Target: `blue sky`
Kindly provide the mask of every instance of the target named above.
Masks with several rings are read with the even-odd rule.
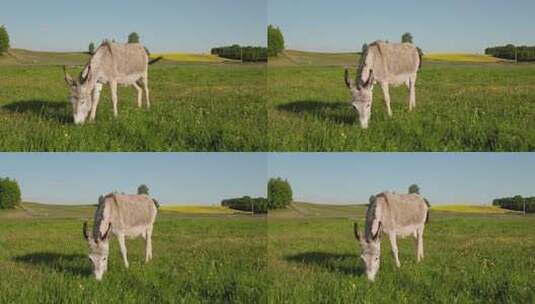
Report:
[[[486,47],[510,43],[535,45],[535,35],[533,35],[533,21],[535,17],[535,0],[510,0],[506,1],[482,0],[454,0],[442,1],[408,0],[403,1],[395,0],[370,1],[356,0],[269,0],[268,19],[270,23],[280,26],[283,31],[288,47],[293,49],[337,52],[342,51],[360,51],[362,44],[379,39],[398,42],[403,32],[411,32],[415,38],[415,43],[426,52],[482,52]]]
[[[494,198],[519,194],[525,196],[535,196],[535,153],[504,154],[496,153],[473,154],[461,153],[314,153],[310,154],[270,154],[269,159],[269,175],[287,178],[292,185],[295,200],[302,201],[328,203],[359,203],[367,202],[370,195],[386,191],[406,192],[409,185],[415,183],[419,185],[423,194],[434,204],[477,204],[490,203]]]
[[[99,195],[115,191],[135,193],[138,185],[144,183],[149,186],[151,194],[163,204],[219,204],[222,199],[226,198],[246,195],[253,196],[266,196],[267,157],[265,154],[243,153],[35,153],[0,153],[0,176],[16,178],[20,184],[24,200],[51,203],[73,204],[82,203],[95,203]]]
[[[129,33],[135,31],[139,33],[144,44],[153,52],[173,51],[194,52],[208,52],[212,47],[236,43],[246,45],[266,45],[267,0],[116,0],[112,1],[102,0],[81,1],[53,0],[48,1],[36,0],[19,0],[17,1],[2,1],[0,12],[0,25],[5,24],[11,36],[12,47],[39,50],[66,51],[86,51],[90,41],[99,42],[106,38],[125,41]]]

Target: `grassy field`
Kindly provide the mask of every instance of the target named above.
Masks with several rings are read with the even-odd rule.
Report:
[[[374,91],[374,102],[369,130],[360,129],[356,112],[350,105],[350,95],[343,81],[344,66],[356,67],[357,55],[307,53],[291,51],[269,62],[268,75],[268,135],[270,151],[535,151],[535,115],[535,64],[443,62],[424,61],[417,85],[417,108],[412,114],[408,110],[408,91],[402,87],[390,89],[394,117],[389,118],[386,113],[382,91],[378,85]],[[291,57],[307,58],[304,63],[297,60],[289,61]]]
[[[353,236],[352,223],[357,218],[362,228],[365,211],[365,206],[338,206],[330,207],[326,205],[296,204],[292,209],[270,213],[268,220],[268,269],[273,284],[269,291],[269,303],[533,303],[535,299],[535,282],[533,278],[535,267],[535,217],[509,214],[431,212],[424,236],[425,259],[420,265],[415,262],[415,245],[412,239],[398,241],[401,269],[396,269],[388,240],[382,240],[381,268],[375,283],[369,283],[363,273],[364,269],[359,257],[360,249]]]
[[[77,74],[88,59],[86,54],[78,53],[43,53],[16,50],[0,59],[0,151],[262,151],[267,149],[266,131],[267,123],[265,95],[266,89],[266,67],[261,64],[206,63],[187,63],[165,60],[149,67],[149,75],[152,109],[137,109],[135,89],[131,87],[119,88],[119,119],[113,119],[110,91],[107,86],[103,89],[95,123],[77,126],[72,123],[72,107],[68,100],[69,90],[63,79],[62,64],[74,65],[69,70],[71,74]]]
[[[130,266],[128,270],[124,268],[116,240],[112,238],[109,270],[102,282],[97,282],[91,274],[91,264],[87,257],[87,246],[81,232],[83,220],[91,218],[95,207],[87,206],[73,207],[32,204],[24,204],[24,209],[0,212],[0,272],[2,276],[0,283],[0,303],[227,303],[265,303],[267,278],[266,217],[211,214],[197,216],[193,213],[183,216],[175,212],[162,211],[158,216],[153,233],[153,259],[148,265],[143,262],[144,243],[141,239],[127,241]]]

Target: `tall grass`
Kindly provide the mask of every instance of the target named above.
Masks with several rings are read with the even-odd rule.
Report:
[[[434,212],[424,234],[425,259],[420,263],[416,263],[415,244],[412,238],[398,241],[401,268],[397,269],[390,250],[390,245],[385,235],[382,244],[381,267],[375,282],[371,283],[365,278],[363,265],[359,257],[360,248],[353,236],[352,222],[346,219],[306,218],[283,219],[275,217],[269,218],[269,274],[274,283],[269,292],[269,303],[533,303],[535,299],[535,282],[532,278],[535,267],[535,233],[534,218],[509,215],[443,215]]]
[[[0,303],[194,303],[266,303],[267,268],[266,227],[264,218],[181,218],[168,213],[158,219],[155,225],[153,237],[153,259],[149,264],[144,264],[144,243],[140,239],[127,241],[130,269],[125,269],[119,252],[117,240],[112,239],[108,271],[101,282],[97,282],[91,274],[91,264],[87,256],[87,247],[81,233],[82,219],[62,219],[48,220],[36,219],[12,221],[3,219],[0,223],[0,272],[2,276],[0,283]]]
[[[343,67],[270,67],[268,73],[268,86],[269,146],[271,151],[529,151],[535,150],[535,113],[535,65],[490,64],[436,63],[426,62],[418,76],[416,110],[408,112],[408,93],[405,87],[392,88],[390,92],[393,118],[387,116],[381,87],[376,86],[369,129],[365,130],[360,128],[356,111],[350,106],[350,94],[343,81]]]
[[[105,87],[102,93],[95,123],[89,123],[83,126],[75,126],[72,122],[72,107],[68,101],[68,89],[64,82],[61,67],[0,67],[0,151],[7,151],[252,151],[267,150],[265,137],[267,124],[265,101],[265,68],[261,65],[200,65],[161,65],[151,66],[149,73],[152,106],[150,110],[136,108],[136,90],[131,87],[119,89],[119,118],[113,119],[109,89]],[[70,69],[73,74],[79,70]]]

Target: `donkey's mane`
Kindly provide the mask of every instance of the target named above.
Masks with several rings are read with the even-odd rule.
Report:
[[[94,239],[98,239],[100,236],[101,229],[100,229],[102,222],[104,218],[104,213],[106,204],[105,203],[107,198],[113,197],[115,200],[115,194],[111,193],[104,196],[100,195],[97,209],[95,213],[94,218],[93,235]]]
[[[370,48],[376,46],[379,50],[380,53],[381,51],[380,46],[379,44],[383,41],[378,40],[371,43],[364,48],[363,48],[362,52],[362,56],[360,57],[359,64],[357,70],[357,84],[363,84],[362,75],[366,62],[369,52]]]

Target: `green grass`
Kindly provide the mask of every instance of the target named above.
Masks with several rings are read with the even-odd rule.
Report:
[[[22,209],[0,213],[0,272],[2,276],[0,283],[0,303],[218,303],[261,303],[266,301],[267,268],[266,227],[266,217],[236,216],[181,216],[173,212],[162,212],[158,216],[153,233],[153,260],[147,264],[143,263],[144,243],[141,239],[127,241],[130,269],[125,269],[121,259],[116,238],[111,239],[109,269],[102,282],[97,282],[91,274],[91,265],[87,257],[87,246],[81,232],[82,221],[91,217],[95,207],[82,206],[76,207],[24,204],[25,208],[33,210],[34,214],[29,214]],[[13,217],[14,214],[24,214],[24,217]]]
[[[67,206],[24,203],[21,209],[0,212],[0,270],[3,278],[0,282],[0,303],[66,303],[83,301],[89,303],[267,303],[531,303],[535,301],[535,282],[532,278],[535,267],[535,217],[518,215],[514,213],[497,214],[476,206],[455,207],[456,212],[440,211],[440,205],[432,209],[424,238],[425,260],[416,264],[414,242],[410,239],[399,240],[401,269],[395,267],[387,238],[382,242],[381,268],[375,283],[369,283],[363,274],[363,266],[358,257],[359,249],[352,232],[352,222],[358,220],[362,228],[366,209],[364,205],[338,205],[295,203],[288,209],[271,212],[268,217],[209,213],[188,207],[186,213],[175,213],[176,206],[164,206],[158,216],[153,237],[154,259],[148,265],[143,262],[143,240],[127,241],[130,265],[128,270],[123,267],[116,239],[112,240],[109,270],[101,283],[93,279],[81,230],[82,222],[92,217],[95,206]]]
[[[401,268],[397,269],[393,260],[389,243],[385,236],[382,242],[381,268],[375,283],[369,283],[363,273],[363,265],[359,258],[360,248],[353,237],[352,222],[357,218],[362,229],[365,207],[335,206],[334,209],[351,208],[354,212],[336,215],[326,206],[318,206],[326,212],[324,218],[318,215],[289,217],[287,212],[270,213],[268,221],[268,269],[273,284],[269,292],[269,303],[533,303],[535,299],[535,283],[533,276],[535,265],[535,228],[533,216],[507,215],[432,212],[424,236],[425,258],[422,263],[415,263],[415,242],[410,238],[398,241]],[[298,204],[297,208],[310,210],[310,206]]]
[[[113,119],[109,88],[105,86],[98,109],[96,122],[76,127],[72,122],[72,107],[68,101],[69,90],[64,82],[61,67],[52,65],[0,65],[0,151],[241,151],[265,151],[267,147],[266,135],[267,119],[265,102],[266,82],[265,64],[180,64],[164,61],[149,67],[149,75],[152,109],[137,109],[136,100],[137,93],[133,87],[120,88],[119,93],[119,119]],[[78,73],[81,67],[69,68],[72,75]],[[66,57],[58,55],[67,63]],[[43,58],[50,58],[40,52]]]
[[[374,101],[369,129],[364,131],[360,128],[356,112],[350,105],[350,95],[343,81],[344,65],[355,67],[358,57],[341,54],[335,64],[331,53],[328,60],[319,60],[314,64],[284,64],[284,57],[270,61],[268,72],[268,114],[269,118],[268,133],[270,151],[531,151],[535,150],[535,113],[535,64],[437,62],[424,61],[417,85],[417,104],[415,112],[408,112],[408,93],[405,87],[392,88],[390,92],[393,118],[387,116],[381,87],[376,86],[374,90]],[[312,57],[322,57],[314,53]]]

